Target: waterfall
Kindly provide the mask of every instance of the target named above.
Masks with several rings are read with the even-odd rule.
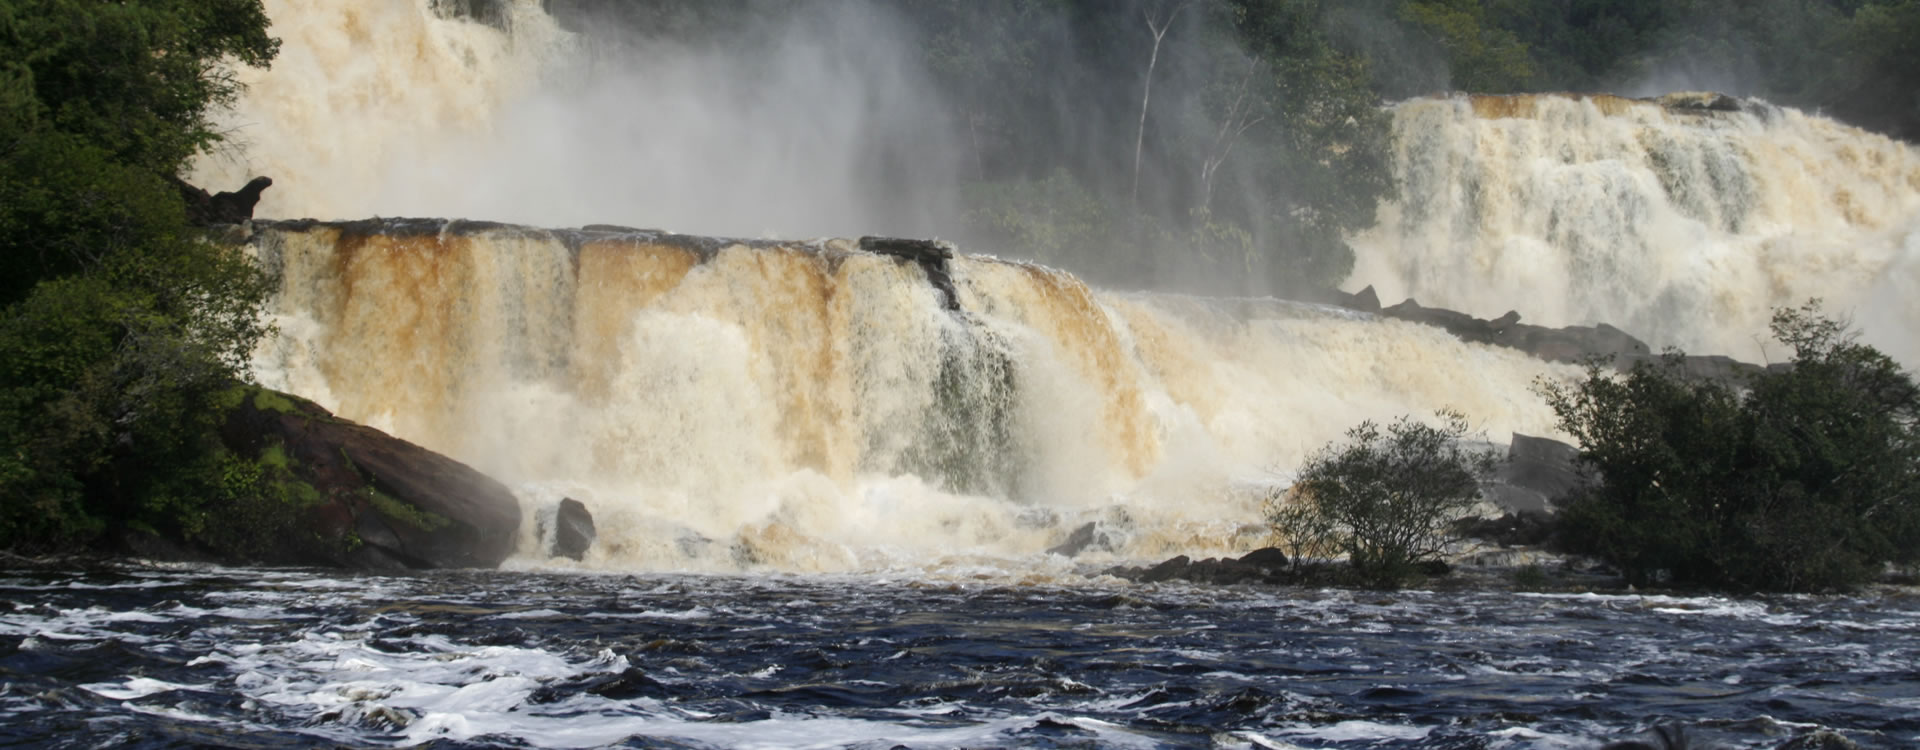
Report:
[[[1405,297],[1490,318],[1512,308],[1545,325],[1609,323],[1661,345],[1755,361],[1782,361],[1789,353],[1766,343],[1770,311],[1816,297],[1863,328],[1865,339],[1913,368],[1920,361],[1920,153],[1913,146],[1792,109],[1701,94],[1681,94],[1645,101],[1595,95],[1459,96],[1409,101],[1394,107],[1394,169],[1400,197],[1384,207],[1378,225],[1353,239],[1359,255],[1350,285],[1372,284],[1389,304]]]
[[[257,378],[459,459],[508,482],[534,515],[566,495],[592,507],[601,538],[583,565],[605,569],[846,571],[905,566],[1064,566],[1045,551],[1088,522],[1101,531],[1081,561],[1242,551],[1265,542],[1260,497],[1357,422],[1456,408],[1496,443],[1512,432],[1553,435],[1553,418],[1531,386],[1577,372],[1413,324],[1313,304],[1098,290],[1060,270],[964,252],[947,262],[953,297],[931,284],[922,267],[842,239],[733,241],[601,226],[561,230],[454,220],[260,221],[245,243],[280,285],[269,312],[280,331],[256,352]],[[553,227],[612,220],[701,232],[785,237],[886,232],[930,236],[960,215],[943,192],[960,174],[916,53],[869,33],[858,46],[777,33],[749,71],[720,53],[650,39],[611,70],[531,0],[498,0],[488,24],[446,15],[436,0],[265,0],[284,50],[270,71],[235,70],[248,89],[222,123],[240,147],[197,163],[194,179],[220,190],[262,173],[277,178],[255,213],[260,217],[457,215]],[[1360,235],[1352,285],[1492,319],[1513,308],[1540,325],[1611,323],[1653,343],[1758,362],[1786,355],[1761,345],[1770,308],[1820,296],[1901,362],[1920,363],[1920,157],[1912,147],[1792,109],[1693,94],[1647,102],[1595,95],[1427,98],[1394,105],[1396,197]],[[527,528],[527,563],[540,557]]]
[[[1552,433],[1552,415],[1529,389],[1533,379],[1571,374],[1510,350],[1465,344],[1436,329],[1307,304],[1102,292],[1057,269],[962,254],[949,263],[959,310],[949,309],[920,266],[843,241],[741,242],[609,228],[550,230],[461,222],[388,220],[345,223],[261,223],[248,246],[281,283],[272,310],[281,334],[264,344],[254,366],[260,380],[469,463],[513,485],[534,511],[568,495],[593,507],[602,540],[585,564],[613,568],[842,570],[1045,558],[1044,551],[1083,523],[1099,523],[1108,544],[1091,554],[1120,559],[1250,548],[1264,542],[1259,500],[1307,455],[1357,422],[1454,406],[1499,442],[1510,432]]]
[[[541,0],[262,0],[283,51],[268,69],[240,68],[232,72],[247,90],[217,124],[230,145],[196,163],[191,180],[215,190],[233,190],[257,174],[275,178],[254,215],[281,218],[357,219],[373,216],[457,216],[553,226],[613,222],[693,233],[783,237],[857,234],[931,235],[958,212],[954,196],[959,169],[944,103],[927,80],[920,49],[909,49],[881,12],[867,13],[859,3],[797,4],[795,12],[827,15],[826,22],[768,28],[736,47],[719,48],[662,38],[641,39],[616,49],[563,29]],[[488,24],[449,11],[463,6],[491,8]]]

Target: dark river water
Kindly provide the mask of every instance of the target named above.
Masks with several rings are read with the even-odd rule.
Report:
[[[629,576],[488,572],[386,577],[297,570],[135,569],[0,574],[0,747],[335,747],[339,746],[741,748],[1593,748],[1669,720],[1685,727],[1695,747],[1775,748],[1823,728],[1867,747],[1920,747],[1920,601],[1909,595],[1743,599],[1651,596],[1317,590],[843,576]]]

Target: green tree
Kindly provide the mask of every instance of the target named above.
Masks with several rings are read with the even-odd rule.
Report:
[[[1356,574],[1371,585],[1394,585],[1415,574],[1420,564],[1437,559],[1453,536],[1450,524],[1468,512],[1479,496],[1480,483],[1492,473],[1496,458],[1489,452],[1471,450],[1460,443],[1469,430],[1463,414],[1442,410],[1438,428],[1402,416],[1384,428],[1368,420],[1348,431],[1346,444],[1328,446],[1307,459],[1294,486],[1292,502],[1269,505],[1269,518],[1280,535],[1294,538],[1295,551],[1333,548],[1345,551]]]
[[[1561,517],[1560,545],[1568,551],[1595,556],[1620,568],[1630,581],[1757,590],[1816,591],[1850,587],[1873,576],[1885,563],[1911,564],[1920,553],[1920,387],[1886,355],[1852,340],[1842,325],[1819,315],[1817,303],[1776,311],[1772,333],[1795,352],[1790,366],[1756,375],[1743,389],[1686,376],[1677,353],[1616,378],[1595,366],[1574,385],[1543,384],[1541,390],[1600,482],[1568,503]]]
[[[0,7],[0,269],[0,547],[59,548],[95,541],[114,529],[150,529],[189,535],[202,524],[218,459],[213,428],[218,420],[217,395],[230,386],[263,329],[256,311],[267,290],[259,273],[229,249],[209,243],[187,223],[180,193],[167,180],[192,156],[220,140],[207,116],[237,93],[230,64],[264,64],[277,50],[258,0],[153,0],[131,4],[77,0],[26,0]]]
[[[21,0],[0,8],[0,149],[0,305],[16,301],[38,280],[93,269],[108,255],[170,239],[184,228],[174,193],[161,179],[176,174],[188,159],[221,140],[208,115],[238,95],[231,64],[264,65],[277,51],[278,42],[266,34],[267,20],[258,0],[147,0],[135,3],[106,3],[87,0]]]
[[[1831,66],[1830,85],[1820,87],[1820,102],[1842,118],[1912,141],[1920,139],[1920,97],[1912,94],[1920,88],[1920,68],[1912,63],[1920,57],[1920,0],[1866,3],[1836,32],[1827,48],[1840,60],[1838,65]]]
[[[1524,90],[1534,74],[1534,63],[1527,44],[1511,31],[1491,23],[1487,9],[1480,0],[1435,0],[1426,2],[1406,2],[1401,9],[1403,19],[1432,35],[1446,52],[1452,76],[1452,86],[1458,90],[1493,93]]]
[[[1334,4],[1313,0],[909,0],[892,6],[918,40],[963,146],[964,201],[972,241],[1000,251],[1031,254],[1104,283],[1177,285],[1235,293],[1295,292],[1338,284],[1352,266],[1344,235],[1371,224],[1378,202],[1390,189],[1387,149],[1389,122],[1365,56],[1332,40],[1324,31]]]
[[[1344,236],[1374,224],[1379,203],[1392,195],[1390,114],[1384,109],[1368,59],[1328,36],[1330,6],[1310,0],[1230,0],[1229,15],[1244,51],[1268,65],[1261,108],[1277,114],[1247,135],[1254,157],[1240,160],[1224,181],[1252,188],[1244,194],[1263,199],[1259,206],[1214,203],[1207,218],[1253,228],[1260,250],[1256,265],[1243,271],[1266,277],[1274,289],[1295,293],[1339,284],[1352,269],[1354,255]]]

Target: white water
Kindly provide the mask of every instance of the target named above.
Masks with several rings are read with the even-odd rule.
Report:
[[[1380,224],[1354,240],[1360,254],[1349,286],[1373,285],[1388,305],[1407,297],[1489,318],[1515,308],[1530,322],[1548,325],[1611,323],[1655,344],[1754,361],[1782,361],[1789,354],[1768,340],[1770,310],[1821,297],[1830,312],[1853,318],[1867,341],[1912,367],[1920,363],[1920,153],[1912,146],[1800,111],[1748,101],[1744,112],[1698,112],[1614,97],[1538,96],[1417,99],[1395,107],[1397,201],[1384,207]]]
[[[416,236],[321,229],[263,231],[256,250],[284,278],[275,313],[283,333],[262,350],[255,368],[261,380],[465,461],[515,486],[534,511],[568,495],[590,505],[601,533],[588,566],[655,569],[759,567],[811,571],[1032,562],[1079,524],[1098,520],[1113,539],[1112,558],[1243,550],[1262,543],[1260,496],[1308,454],[1357,422],[1452,406],[1472,416],[1491,438],[1551,432],[1551,415],[1528,387],[1537,376],[1567,373],[1508,350],[1466,345],[1435,329],[1286,303],[1100,293],[1059,271],[983,258],[958,258],[953,265],[966,318],[945,311],[917,267],[835,242],[756,248],[735,245],[710,258],[641,236],[587,241],[575,255],[557,236],[519,230]]]
[[[791,24],[746,30],[733,48],[692,46],[661,38],[610,50],[561,29],[536,0],[504,0],[510,31],[433,13],[429,0],[264,0],[283,51],[267,70],[237,69],[247,92],[221,124],[237,147],[199,162],[191,178],[212,190],[231,190],[262,173],[277,180],[256,209],[257,217],[355,219],[377,216],[443,216],[555,226],[609,223],[730,236],[795,236],[928,233],[934,217],[957,215],[948,186],[957,184],[957,169],[940,102],[923,76],[919,50],[906,49],[882,12],[855,4],[800,6]]]
[[[1098,522],[1112,545],[1092,560],[1245,550],[1262,542],[1260,495],[1355,422],[1456,407],[1496,442],[1513,432],[1552,434],[1551,417],[1529,386],[1569,371],[1453,339],[1437,330],[1307,306],[1097,292],[1062,272],[977,257],[954,262],[965,318],[945,313],[916,268],[828,241],[725,250],[712,259],[642,239],[604,239],[575,250],[544,232],[350,236],[327,228],[266,231],[254,244],[284,278],[274,314],[283,334],[259,353],[260,380],[463,460],[512,484],[533,512],[569,495],[592,507],[602,536],[584,566],[612,569],[868,570],[903,566],[1019,570],[1065,565],[1041,553],[1083,522]],[[927,106],[912,56],[879,42],[864,63],[808,32],[779,34],[757,77],[710,51],[646,48],[625,60],[639,67],[569,84],[585,52],[530,0],[511,4],[511,32],[432,15],[425,0],[268,0],[285,52],[270,71],[241,71],[250,88],[231,121],[245,150],[201,163],[197,177],[218,189],[262,172],[276,177],[259,216],[455,215],[557,226],[602,221],[738,234],[880,231],[917,222],[861,182],[863,147],[921,128]],[[1755,360],[1782,358],[1756,345],[1770,307],[1820,296],[1865,327],[1869,341],[1913,363],[1920,277],[1914,148],[1791,110],[1701,115],[1618,99],[1547,97],[1415,100],[1395,108],[1401,197],[1364,236],[1353,284],[1492,317],[1513,307],[1537,324],[1611,322],[1654,342]],[[924,181],[950,184],[934,131]]]

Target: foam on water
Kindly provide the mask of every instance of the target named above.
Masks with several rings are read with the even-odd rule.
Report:
[[[204,570],[151,577],[167,587],[107,587],[83,594],[41,579],[0,582],[10,606],[0,616],[0,738],[17,744],[143,738],[156,743],[207,732],[288,746],[465,744],[558,747],[677,743],[700,747],[1304,747],[1315,748],[1594,747],[1599,738],[1627,736],[1661,715],[1685,719],[1701,738],[1736,747],[1773,747],[1787,736],[1834,728],[1874,748],[1920,741],[1908,675],[1920,648],[1912,601],[1801,597],[1757,601],[1641,595],[1516,597],[1499,592],[1258,591],[1179,586],[1027,586],[865,576],[651,578],[514,573],[339,579],[304,572]],[[1865,631],[1819,624],[1844,621],[1903,626]],[[82,597],[114,596],[106,605],[72,606]],[[57,630],[79,640],[34,636]]]

